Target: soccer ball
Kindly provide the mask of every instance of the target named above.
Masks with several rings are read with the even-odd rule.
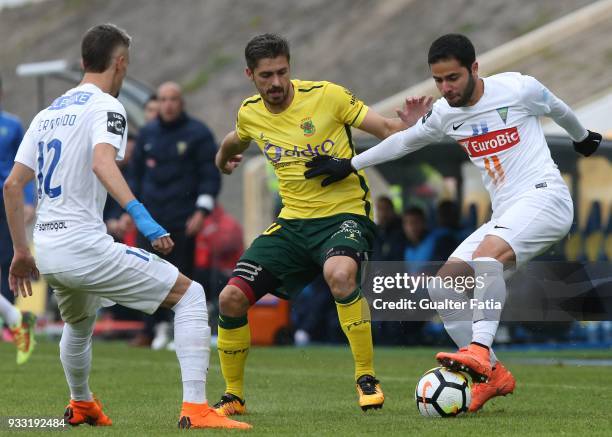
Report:
[[[426,372],[421,378],[416,386],[415,397],[417,407],[421,415],[427,417],[452,417],[467,411],[471,400],[471,393],[470,384],[467,379],[462,373],[453,371],[443,367],[437,367]]]

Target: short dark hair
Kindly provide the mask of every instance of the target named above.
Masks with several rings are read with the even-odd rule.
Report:
[[[469,70],[476,59],[474,47],[472,43],[466,36],[459,34],[446,34],[435,40],[430,47],[428,55],[428,64],[431,65],[440,61],[455,59],[463,66]]]
[[[285,56],[289,62],[290,58],[290,53],[289,44],[287,40],[276,34],[267,33],[253,37],[247,44],[245,48],[245,57],[247,66],[250,70],[254,70],[257,66],[259,60],[266,58],[275,58],[279,56]]]
[[[440,202],[437,209],[437,214],[438,226],[451,228],[455,228],[459,227],[460,217],[459,209],[457,203],[451,200],[445,200]]]
[[[382,195],[377,198],[377,202],[381,202],[385,203],[390,206],[393,207],[393,202],[391,198],[389,196],[385,195]]]
[[[85,72],[99,73],[103,72],[110,66],[115,49],[120,46],[130,47],[131,37],[123,30],[112,24],[101,24],[93,27],[88,30],[83,37],[81,47],[82,60]]]
[[[404,217],[405,216],[412,215],[419,217],[423,220],[426,220],[426,216],[425,212],[422,207],[416,206],[409,206],[411,207],[407,207],[403,212]]]

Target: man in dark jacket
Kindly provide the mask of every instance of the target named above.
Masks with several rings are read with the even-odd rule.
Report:
[[[191,275],[194,261],[195,237],[202,227],[206,216],[213,210],[220,187],[220,175],[214,163],[217,146],[212,133],[204,124],[188,115],[184,109],[184,102],[180,86],[173,82],[167,82],[158,87],[159,116],[143,127],[138,135],[130,168],[132,190],[164,228],[169,231],[175,243],[174,249],[166,258],[187,275]],[[148,242],[144,238],[137,241],[140,247],[151,250]],[[153,333],[151,320],[146,335],[151,337]],[[156,320],[165,320],[166,315],[158,314]],[[166,338],[161,331],[160,347]]]

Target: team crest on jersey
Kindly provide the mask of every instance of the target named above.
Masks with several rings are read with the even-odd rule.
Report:
[[[114,134],[122,136],[124,135],[126,124],[126,119],[122,114],[114,112],[107,112],[107,131]]]
[[[301,121],[300,127],[304,132],[304,136],[309,137],[315,134],[316,130],[311,118],[307,117],[302,120]]]
[[[177,150],[179,156],[184,154],[188,147],[187,142],[181,141],[176,144]]]
[[[504,107],[500,108],[495,109],[504,123],[505,125],[506,123],[508,112],[508,107]]]

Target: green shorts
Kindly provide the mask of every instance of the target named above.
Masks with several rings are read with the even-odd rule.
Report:
[[[274,290],[266,291],[284,299],[290,299],[298,294],[321,273],[324,262],[335,249],[349,248],[358,253],[361,259],[365,259],[370,251],[376,234],[375,224],[368,217],[352,214],[340,214],[329,217],[310,219],[295,219],[287,220],[279,218],[265,231],[254,240],[252,244],[241,257],[240,261],[248,261],[260,265],[280,281],[281,285]]]

